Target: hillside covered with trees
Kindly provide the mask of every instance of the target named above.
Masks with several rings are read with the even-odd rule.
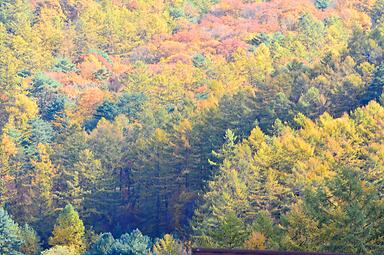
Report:
[[[375,255],[384,254],[384,34],[384,0],[0,0],[0,255],[187,255],[192,247],[238,248],[330,252]]]

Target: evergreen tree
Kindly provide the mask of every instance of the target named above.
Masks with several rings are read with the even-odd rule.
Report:
[[[100,235],[98,239],[95,243],[91,245],[90,249],[84,254],[86,255],[109,255],[112,246],[115,242],[115,240],[112,235],[111,233],[104,233]]]
[[[323,11],[328,8],[330,4],[330,0],[316,0],[315,4],[317,8]]]
[[[377,67],[374,73],[374,77],[371,84],[365,92],[361,99],[361,103],[363,104],[367,104],[368,103],[372,100],[378,100],[382,94],[383,93],[384,83],[384,64],[381,64],[381,65]]]
[[[338,243],[337,236],[330,237],[329,244],[333,243],[339,247],[326,248],[328,239],[320,234],[332,232],[339,236],[343,235],[331,227],[347,233],[358,230],[349,225],[368,229],[360,238],[373,245],[365,250],[372,252],[380,241],[374,239],[380,234],[381,227],[367,222],[380,222],[382,188],[381,166],[382,159],[363,149],[362,140],[380,144],[384,142],[377,134],[381,129],[380,120],[384,114],[383,107],[372,101],[367,107],[356,111],[351,117],[345,116],[334,120],[329,114],[322,115],[317,124],[301,114],[296,119],[297,124],[301,129],[296,131],[284,125],[275,137],[266,136],[259,128],[254,129],[248,138],[235,146],[231,155],[224,160],[216,176],[208,183],[208,187],[197,207],[192,223],[193,237],[200,245],[217,246],[216,239],[225,244],[224,230],[219,230],[228,214],[234,213],[250,232],[263,234],[266,247],[276,249],[296,249],[322,251],[346,248],[353,242],[342,239]],[[325,208],[322,212],[328,215],[308,216],[309,211],[297,209],[293,204],[302,199],[305,196],[305,209],[310,201],[318,201]],[[360,187],[350,191],[345,187],[355,187],[356,183],[349,181],[349,175],[342,175],[339,165],[348,165],[361,169]],[[283,233],[272,222],[282,223],[281,216],[292,211],[289,215],[290,229]],[[314,193],[313,187],[321,187],[324,196],[306,200],[305,194]],[[340,187],[331,189],[333,181],[326,181],[338,175]],[[283,235],[297,237],[290,246],[286,246],[287,241]],[[345,200],[347,194],[356,194],[356,200]],[[259,211],[269,211],[270,217],[260,216]],[[320,208],[311,208],[310,213],[321,212]],[[328,146],[321,145],[327,140]],[[329,224],[333,221],[341,225]],[[354,209],[357,214],[351,216]],[[320,225],[325,228],[318,231]],[[309,245],[304,245],[306,239]],[[360,218],[361,222],[354,221]],[[228,241],[232,239],[229,234]],[[323,157],[328,154],[333,156]],[[335,203],[335,209],[331,203]],[[321,219],[327,219],[324,223]],[[371,190],[376,190],[376,194]]]
[[[53,148],[54,153],[52,156],[52,163],[57,166],[57,174],[54,179],[54,192],[57,197],[56,207],[65,207],[67,203],[73,204],[76,208],[80,206],[82,202],[80,186],[79,185],[79,174],[75,165],[77,162],[81,161],[80,157],[80,153],[86,149],[87,149],[87,138],[83,130],[76,124],[66,128],[63,132],[58,134]]]
[[[103,118],[107,120],[112,121],[119,115],[120,111],[119,107],[115,103],[108,100],[107,100],[102,103],[102,104],[98,106],[94,115],[92,119],[88,121],[85,125],[85,129],[89,131],[93,130],[97,125],[99,121]]]
[[[34,76],[32,80],[30,91],[31,94],[36,97],[41,97],[38,99],[43,100],[46,95],[44,94],[46,93],[54,91],[53,90],[62,86],[62,84],[44,74],[40,73]]]
[[[103,186],[101,181],[103,172],[102,166],[100,160],[95,159],[92,151],[87,149],[79,153],[80,161],[74,164],[74,166],[76,173],[76,177],[73,188],[74,195],[80,199],[76,199],[76,206],[81,216],[86,218],[88,223],[92,222],[92,219],[100,214],[102,209],[98,200],[97,197],[98,194],[104,192]]]
[[[117,107],[119,108],[119,112],[124,114],[131,118],[137,119],[142,111],[144,110],[143,108],[145,103],[147,99],[145,95],[141,93],[136,93],[130,94],[128,93],[124,93],[119,99],[117,103]]]
[[[23,243],[22,237],[20,235],[20,231],[19,227],[12,219],[6,211],[1,207],[0,208],[0,255],[22,255],[21,251],[20,253],[20,248]]]
[[[377,24],[383,21],[384,7],[384,1],[382,0],[378,0],[374,2],[376,3],[375,4],[372,10],[371,15],[373,21]]]
[[[250,227],[250,231],[252,231],[251,237],[247,240],[248,244],[252,244],[254,241],[257,241],[256,244],[263,245],[271,249],[276,250],[280,250],[282,241],[281,240],[284,235],[281,229],[276,222],[271,216],[271,214],[267,211],[259,211],[256,216]],[[254,234],[256,234],[256,240],[253,237]]]
[[[325,37],[326,30],[325,29],[324,23],[318,20],[313,16],[312,15],[307,13],[300,17],[298,24],[299,28],[298,29],[300,34],[299,35],[300,41],[305,45],[308,50],[313,49],[318,49],[323,41]]]
[[[70,73],[71,72],[77,72],[78,70],[76,67],[76,65],[72,63],[70,59],[64,58],[60,58],[56,60],[56,62],[53,67],[52,70],[56,72]]]
[[[303,204],[299,205],[298,210],[293,210],[287,217],[286,226],[288,247],[299,250],[314,251],[345,252],[353,254],[380,254],[384,252],[383,242],[382,238],[384,235],[384,204],[376,186],[371,183],[365,181],[366,178],[363,173],[358,170],[348,167],[341,167],[339,174],[325,181],[324,186],[320,186],[313,193],[313,190],[307,190],[304,199]]]
[[[222,164],[223,160],[230,157],[233,152],[235,145],[237,137],[235,135],[232,131],[233,130],[228,129],[225,134],[225,142],[219,152],[213,151],[212,152],[213,156],[220,162],[216,162],[209,159],[208,160],[211,165],[217,166],[221,164]]]
[[[34,173],[32,177],[32,184],[35,188],[34,201],[36,203],[37,213],[39,216],[45,215],[52,210],[53,202],[53,193],[52,195],[53,187],[53,180],[55,173],[55,169],[49,157],[48,147],[41,144],[38,145],[39,160],[32,160],[32,166],[34,169]]]
[[[30,136],[31,143],[37,146],[39,143],[42,144],[48,144],[52,143],[54,136],[54,132],[52,123],[45,121],[40,118],[37,118],[30,121],[31,129],[31,138]]]
[[[41,248],[40,238],[39,237],[36,232],[32,227],[27,224],[26,224],[21,228],[20,235],[20,236],[23,241],[23,243],[20,249],[21,252],[26,255],[36,255],[40,254]]]
[[[16,150],[15,146],[14,145],[7,135],[4,135],[1,137],[2,141],[0,145],[0,207],[1,207],[7,202],[11,199],[14,192],[14,189],[10,189],[11,186],[13,182],[14,177],[11,170],[11,156]]]
[[[192,58],[192,62],[195,67],[200,68],[205,67],[207,63],[207,60],[205,56],[201,54],[195,54]]]
[[[132,219],[123,214],[121,218],[117,218],[125,211],[117,208],[122,205],[123,193],[123,181],[127,178],[129,183],[129,167],[130,159],[126,156],[133,148],[126,147],[124,139],[124,132],[128,125],[125,116],[121,116],[112,123],[104,119],[101,120],[97,128],[93,130],[89,137],[89,145],[92,149],[93,159],[89,160],[91,168],[96,170],[94,174],[102,174],[96,178],[96,182],[92,184],[94,191],[88,202],[84,201],[90,208],[96,208],[92,210],[97,219],[93,222],[95,230],[102,231],[107,227],[112,231],[114,227],[118,225],[117,221],[125,227],[127,223]],[[113,234],[120,234],[127,229],[123,229],[122,232]],[[124,165],[128,162],[128,166]]]
[[[153,248],[153,253],[156,255],[187,255],[188,253],[187,249],[184,246],[182,242],[174,238],[172,235],[166,234],[164,237],[156,242]]]
[[[128,234],[123,234],[111,247],[111,251],[107,254],[114,255],[145,255],[149,254],[151,241],[149,237],[144,235],[138,230],[137,229],[132,232]]]
[[[248,235],[246,228],[242,220],[237,217],[235,213],[230,213],[224,217],[218,224],[217,228],[208,234],[212,239],[213,243],[217,244],[219,248],[220,247],[231,248],[237,248],[242,247]]]
[[[138,147],[138,160],[134,166],[138,171],[134,173],[133,177],[137,186],[135,187],[136,193],[140,200],[146,200],[146,203],[136,205],[140,211],[138,218],[139,225],[145,222],[147,227],[142,230],[160,235],[169,231],[169,223],[171,218],[170,213],[171,213],[170,202],[177,194],[174,194],[178,187],[180,179],[178,179],[178,172],[176,167],[177,161],[166,160],[172,158],[172,146],[169,134],[164,129],[156,128],[152,134],[144,140],[140,140],[140,147]],[[151,208],[157,208],[152,211]]]
[[[67,246],[75,251],[80,253],[85,251],[86,245],[84,240],[85,230],[84,225],[80,218],[78,214],[74,209],[72,205],[68,204],[63,210],[60,214],[56,221],[52,234],[49,240],[49,244],[53,246],[58,245]]]
[[[90,247],[89,251],[84,254],[87,255],[145,255],[149,254],[151,242],[151,239],[147,236],[143,235],[140,231],[136,229],[130,233],[123,234],[120,238],[115,240],[112,235],[113,234],[108,233],[102,234],[96,242]]]

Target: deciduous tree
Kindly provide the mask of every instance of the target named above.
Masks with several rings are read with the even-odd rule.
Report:
[[[85,252],[86,246],[84,239],[85,230],[84,225],[78,214],[74,209],[72,205],[68,204],[63,210],[60,214],[56,221],[52,234],[49,240],[49,244],[53,246],[59,245],[62,246],[67,246],[71,249],[78,253]]]

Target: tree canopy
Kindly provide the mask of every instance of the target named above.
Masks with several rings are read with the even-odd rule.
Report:
[[[383,137],[384,37],[383,0],[130,0],[1,0],[0,7],[0,205],[0,254],[88,254],[92,255],[137,254],[188,254],[190,246],[343,252],[381,255],[383,244],[382,210],[383,202]]]

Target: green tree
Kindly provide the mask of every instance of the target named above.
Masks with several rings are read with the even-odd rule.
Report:
[[[338,175],[325,181],[324,184],[314,190],[307,190],[305,194],[303,203],[299,204],[299,208],[294,210],[288,215],[285,222],[287,243],[289,248],[300,250],[313,251],[345,252],[353,254],[382,254],[384,250],[382,237],[384,236],[384,204],[377,186],[364,180],[367,179],[361,171],[348,167],[342,167]]]
[[[26,224],[21,228],[20,232],[20,236],[23,241],[23,243],[20,249],[21,252],[26,255],[36,255],[40,254],[41,248],[41,242],[39,237],[35,230],[32,227],[27,224]]]
[[[102,119],[97,128],[93,130],[89,137],[88,147],[92,148],[94,159],[90,161],[93,169],[98,169],[94,163],[100,160],[101,166],[101,177],[97,178],[96,182],[92,184],[95,191],[88,202],[84,201],[92,208],[96,208],[95,213],[97,220],[92,221],[96,231],[103,231],[106,225],[111,231],[116,226],[120,219],[118,217],[122,212],[116,208],[122,204],[122,199],[125,198],[123,192],[125,191],[122,185],[123,181],[130,182],[129,176],[129,164],[125,167],[124,157],[134,148],[126,149],[124,131],[127,126],[127,119],[121,116],[112,122]],[[128,218],[125,214],[122,221],[128,222]]]
[[[64,94],[57,93],[56,89],[62,87],[62,84],[48,76],[44,74],[38,73],[40,74],[35,75],[32,81],[30,91],[32,96],[33,96],[37,99],[42,120],[43,119],[49,121],[51,121],[60,116],[63,116],[64,112],[64,107],[66,102],[66,98]]]
[[[243,223],[242,219],[238,218],[235,213],[230,213],[224,217],[218,224],[217,228],[208,234],[212,239],[213,243],[217,244],[219,247],[232,248],[237,248],[242,247],[248,235],[245,224]]]
[[[136,148],[137,161],[132,168],[136,170],[131,177],[134,178],[136,193],[133,195],[138,197],[141,201],[146,201],[146,203],[137,204],[137,207],[140,212],[138,215],[138,223],[147,225],[143,230],[160,235],[170,231],[170,226],[166,223],[171,211],[170,201],[176,196],[175,192],[177,191],[180,180],[178,177],[178,169],[175,167],[178,162],[177,160],[167,160],[172,158],[173,150],[169,134],[163,129],[157,128],[145,137],[141,137]],[[150,209],[155,207],[155,210]]]
[[[53,230],[52,235],[49,239],[49,244],[53,246],[59,245],[63,246],[67,246],[75,251],[79,253],[84,252],[86,248],[86,245],[84,240],[85,230],[84,225],[80,218],[78,214],[75,210],[72,205],[68,204],[62,211],[57,219]]]
[[[374,2],[376,3],[375,4],[371,12],[371,16],[374,22],[377,24],[383,21],[384,7],[384,1],[382,0],[378,0]]]
[[[136,229],[130,233],[124,234],[111,246],[111,251],[107,254],[114,255],[145,255],[149,254],[151,241],[149,237],[144,235],[138,230]]]
[[[95,118],[99,119],[104,118],[111,121],[112,119],[113,121],[118,114],[119,114],[119,109],[117,105],[115,103],[108,100],[106,101],[105,101],[96,109]]]
[[[91,219],[93,214],[98,214],[97,204],[97,200],[95,198],[97,192],[102,192],[100,182],[102,175],[103,171],[102,166],[100,160],[95,159],[92,151],[87,149],[80,152],[79,157],[79,162],[75,163],[74,166],[76,173],[76,186],[74,191],[79,198],[78,204],[76,204],[77,208],[82,216]]]
[[[112,245],[115,243],[115,240],[111,233],[104,233],[100,235],[97,241],[93,244],[91,246],[87,252],[84,254],[89,255],[107,255],[110,253]]]
[[[42,144],[38,144],[37,148],[39,156],[38,160],[32,160],[31,164],[34,169],[34,173],[32,177],[32,184],[35,188],[34,201],[36,204],[37,214],[41,216],[47,214],[52,210],[53,202],[52,185],[53,187],[53,178],[55,174],[55,169],[49,157],[50,157],[48,147]]]
[[[81,161],[80,155],[82,151],[87,150],[87,138],[84,131],[80,127],[79,125],[71,125],[64,128],[62,132],[58,133],[55,138],[55,143],[53,147],[54,154],[51,156],[53,164],[57,166],[57,174],[54,179],[55,187],[54,191],[58,198],[57,200],[56,206],[64,208],[67,203],[74,205],[76,208],[80,206],[82,202],[80,186],[79,185],[79,174],[75,166],[75,164]]]
[[[201,54],[195,54],[192,58],[192,62],[195,67],[200,68],[205,67],[207,63],[207,60],[205,56]]]
[[[317,8],[323,11],[328,8],[331,2],[330,0],[316,0],[315,4]]]
[[[77,72],[78,70],[76,67],[76,65],[72,63],[70,59],[64,58],[60,58],[56,60],[56,62],[53,67],[52,70],[56,72],[70,73],[71,72]]]
[[[300,97],[298,104],[299,111],[304,114],[308,117],[317,117],[318,114],[324,112],[324,106],[321,101],[321,97],[320,92],[316,87],[311,87],[307,92]]]
[[[85,254],[88,255],[145,255],[149,254],[151,242],[151,239],[147,236],[143,235],[140,231],[136,229],[130,233],[123,234],[120,238],[115,240],[111,233],[106,233],[102,234],[99,238],[90,248]]]
[[[303,44],[305,45],[308,50],[313,50],[317,51],[322,44],[323,40],[324,41],[326,30],[323,22],[318,20],[313,16],[310,14],[305,14],[299,18],[298,24],[299,28],[298,29],[299,33],[300,33],[298,37]]]
[[[33,77],[31,85],[30,91],[33,95],[37,97],[40,96],[41,98],[39,99],[43,99],[43,94],[49,91],[51,91],[62,86],[62,84],[48,76],[42,73],[38,73]]]
[[[281,238],[283,237],[283,233],[281,229],[268,211],[259,211],[256,215],[256,216],[254,220],[249,228],[252,233],[258,233],[262,235],[265,239],[263,244],[270,249],[277,250],[281,249]]]
[[[361,103],[366,104],[372,100],[378,100],[382,94],[383,93],[384,83],[384,64],[380,64],[382,65],[377,66],[376,71],[375,69],[374,76],[372,82],[367,89],[361,99]]]
[[[22,237],[20,235],[20,230],[18,224],[16,224],[5,210],[1,207],[0,208],[0,255],[22,255],[21,251],[20,253],[20,248],[23,243]]]
[[[228,129],[225,134],[225,142],[222,146],[219,152],[213,151],[212,152],[213,156],[220,162],[215,162],[209,159],[208,160],[211,165],[217,166],[222,163],[225,158],[230,158],[230,157],[233,152],[236,142],[237,138],[233,132],[232,130]]]
[[[323,114],[316,123],[300,114],[295,120],[300,130],[294,130],[286,126],[281,127],[277,135],[273,136],[267,136],[258,128],[254,129],[249,137],[242,142],[235,145],[232,155],[224,160],[214,178],[208,182],[206,191],[201,197],[201,201],[198,205],[192,222],[193,238],[202,244],[212,246],[216,245],[215,240],[225,231],[220,231],[219,227],[227,215],[234,213],[252,233],[261,233],[266,239],[265,244],[267,248],[279,249],[286,247],[283,235],[278,226],[282,221],[281,216],[288,212],[292,212],[290,220],[294,223],[288,236],[296,237],[295,242],[297,246],[289,246],[293,249],[322,250],[320,244],[325,246],[328,235],[324,236],[317,236],[319,226],[317,220],[323,216],[316,218],[307,216],[305,211],[297,209],[294,205],[297,201],[301,201],[309,191],[315,192],[313,187],[321,187],[324,191],[331,190],[330,185],[324,186],[331,177],[339,176],[342,181],[347,183],[348,177],[341,174],[340,165],[353,167],[361,170],[366,189],[355,191],[358,195],[355,202],[371,206],[369,210],[373,214],[363,216],[368,218],[362,222],[361,228],[366,228],[369,233],[379,232],[368,237],[364,235],[360,238],[371,244],[367,239],[380,235],[380,225],[367,224],[370,222],[380,222],[380,216],[374,216],[376,212],[382,210],[382,188],[383,179],[381,174],[382,158],[375,156],[381,149],[374,151],[364,149],[367,144],[382,144],[383,140],[377,132],[381,133],[382,128],[380,120],[384,114],[384,110],[377,102],[371,102],[367,107],[356,110],[350,117],[346,115],[340,118],[333,119],[329,114]],[[347,218],[357,219],[358,215],[344,215],[340,212],[351,211],[347,202],[339,198],[334,213],[326,220],[330,222],[332,217],[337,222],[342,216],[345,223]],[[268,211],[272,220],[278,225],[271,224],[267,217],[258,216],[261,211]],[[370,202],[365,196],[372,197],[371,189],[377,190],[376,199]],[[301,247],[301,243],[308,239],[308,246]],[[360,208],[363,215],[369,212],[364,208]],[[335,190],[333,196],[340,196],[339,191]],[[353,229],[347,224],[357,224],[349,222],[343,227]],[[332,229],[327,229],[322,233],[328,233]],[[257,223],[261,217],[263,224]],[[330,214],[332,207],[326,210]],[[341,224],[336,229],[343,229]],[[335,235],[342,235],[335,230]],[[276,231],[270,231],[271,228],[276,228]],[[327,202],[329,206],[333,200]],[[346,185],[339,188],[345,189]],[[313,208],[313,212],[319,211]],[[372,243],[380,242],[376,240]]]

